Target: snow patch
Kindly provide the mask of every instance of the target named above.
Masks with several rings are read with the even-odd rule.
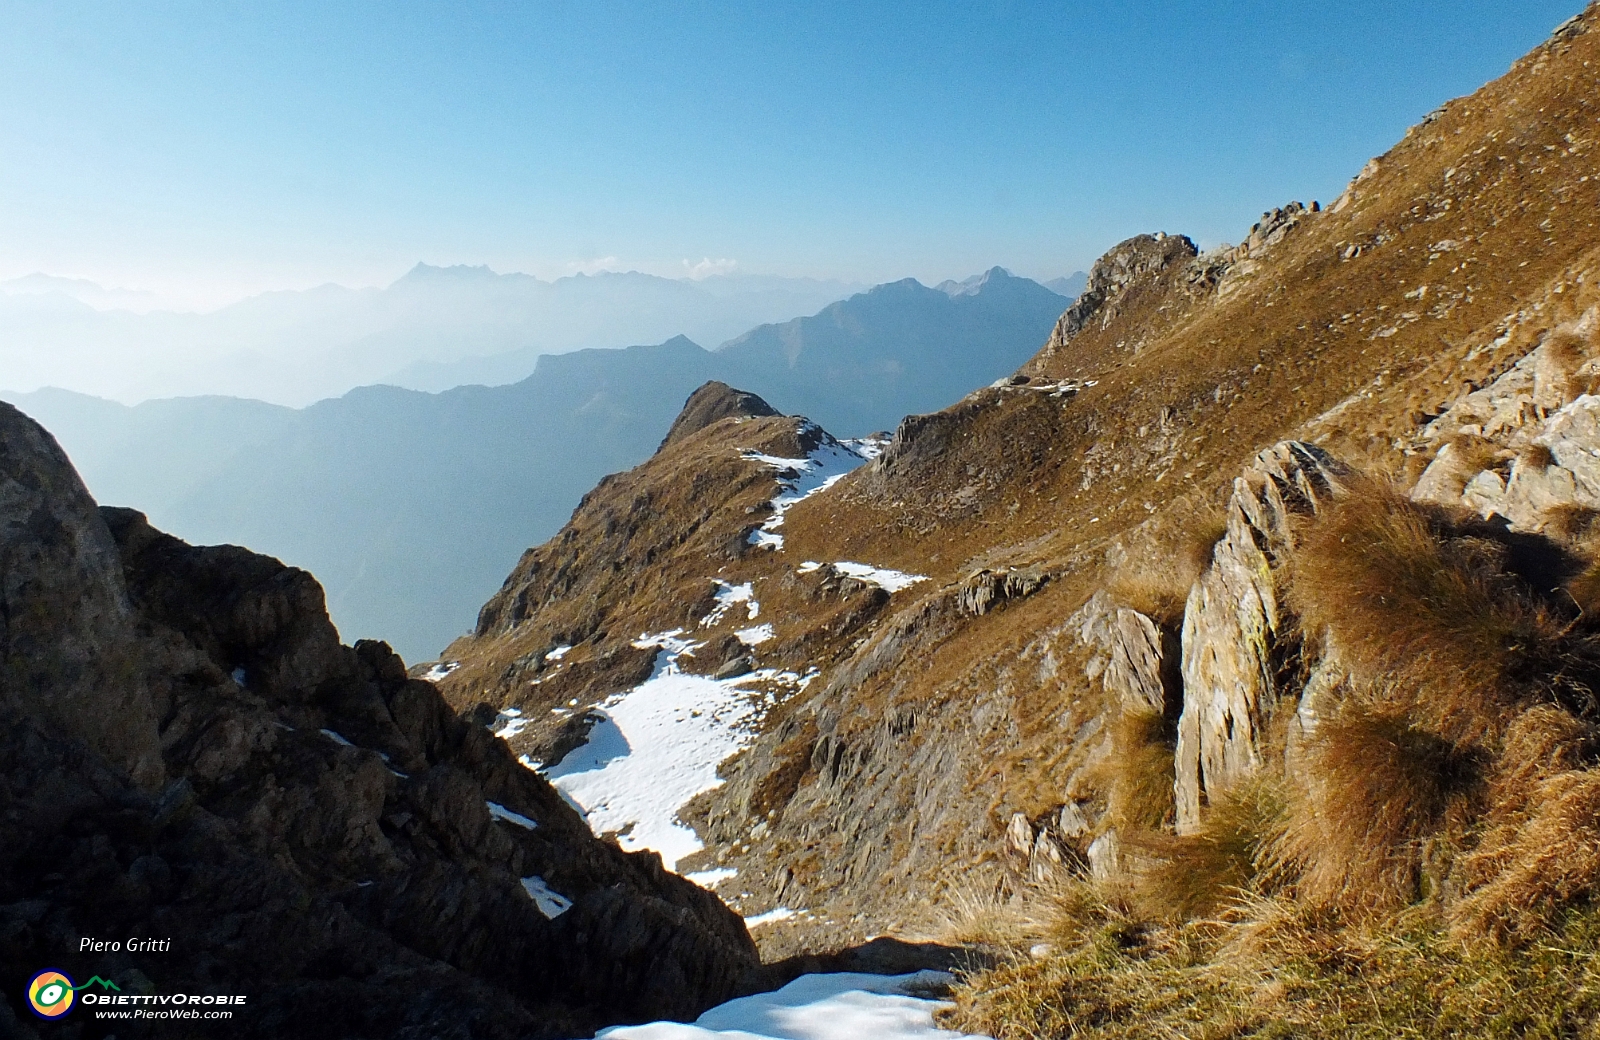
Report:
[[[548,919],[554,919],[572,907],[572,900],[550,889],[541,876],[534,875],[520,879],[522,886],[540,911]]]
[[[574,648],[570,645],[558,645],[544,655],[544,660],[548,662],[558,662],[569,652]]]
[[[898,592],[916,583],[927,580],[927,576],[915,574],[848,561],[825,564],[815,561],[805,561],[796,568],[797,574],[810,574],[826,566],[836,573],[875,585],[891,593]]]
[[[764,623],[757,626],[737,631],[735,635],[739,642],[748,646],[755,646],[775,638],[775,631],[771,623]]]
[[[702,627],[712,627],[719,623],[735,604],[746,604],[747,620],[755,620],[759,615],[760,605],[753,595],[753,584],[748,582],[738,585],[733,585],[717,579],[712,579],[713,584],[719,589],[715,594],[716,606],[700,623]]]
[[[774,992],[735,999],[706,1012],[692,1024],[665,1022],[609,1028],[600,1032],[594,1040],[873,1040],[959,1040],[965,1036],[938,1028],[933,1015],[949,1003],[913,995],[950,984],[952,977],[944,972],[924,971],[908,975],[886,976],[849,973],[804,975]]]
[[[876,434],[865,437],[846,439],[840,442],[867,461],[875,459],[883,453],[892,441],[892,436],[887,434]]]
[[[745,918],[746,928],[753,928],[794,918],[805,911],[796,911],[786,907],[780,906],[769,911]]]
[[[486,801],[486,805],[492,817],[530,830],[536,829],[537,823],[533,820],[507,809],[498,803],[491,801]]]
[[[424,680],[433,681],[438,681],[443,679],[460,667],[459,662],[451,661],[441,661],[433,665],[421,676]]]
[[[338,744],[345,747],[355,747],[351,742],[333,730],[324,728],[320,730],[321,733]]]
[[[502,739],[509,739],[517,735],[529,724],[529,720],[524,717],[520,709],[512,708],[500,709],[494,724],[494,735]]]
[[[779,493],[772,499],[773,515],[748,537],[749,544],[775,550],[783,549],[784,539],[778,532],[787,511],[799,502],[830,487],[844,476],[867,461],[866,457],[842,443],[828,437],[825,442],[804,458],[793,459],[748,452],[742,457],[769,465],[779,471]],[[821,431],[813,425],[802,429],[802,435],[814,429]]]
[[[898,592],[919,582],[927,580],[927,576],[912,574],[891,569],[874,567],[870,565],[847,561],[832,563],[833,569],[839,573],[877,586],[891,593]]]
[[[683,875],[686,879],[703,888],[713,889],[722,882],[737,876],[739,870],[732,868],[713,868],[702,871],[694,872]]]

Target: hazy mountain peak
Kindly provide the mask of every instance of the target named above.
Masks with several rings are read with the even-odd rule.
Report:
[[[432,265],[420,261],[392,285],[396,286],[409,282],[450,280],[484,282],[496,280],[505,277],[491,268],[486,264],[478,265],[461,264],[442,266]]]
[[[0,282],[0,294],[41,296],[54,295],[69,298],[97,310],[125,310],[146,311],[158,308],[161,302],[159,295],[150,291],[106,287],[88,279],[63,277],[40,272],[30,274]]]

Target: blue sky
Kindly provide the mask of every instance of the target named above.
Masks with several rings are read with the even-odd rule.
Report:
[[[41,270],[213,301],[266,287],[387,283],[416,261],[478,263],[550,276],[602,265],[680,272],[686,260],[733,260],[738,270],[877,281],[912,275],[930,282],[1000,264],[1039,278],[1083,268],[1115,241],[1146,229],[1189,233],[1205,244],[1237,239],[1267,205],[1334,196],[1369,156],[1384,150],[1429,109],[1498,75],[1581,5],[1580,0],[1302,3],[1220,2],[715,3],[511,2],[132,3],[0,3],[0,278]]]

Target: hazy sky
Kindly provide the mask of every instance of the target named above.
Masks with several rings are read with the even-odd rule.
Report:
[[[741,271],[880,279],[961,277],[997,263],[1039,278],[1083,268],[1116,240],[1147,229],[1189,233],[1205,244],[1238,239],[1264,207],[1293,199],[1333,198],[1352,174],[1431,108],[1496,76],[1580,7],[1581,0],[1101,2],[820,3],[402,2],[0,2],[0,279],[41,270],[212,302],[269,287],[388,283],[416,261],[481,263],[548,276],[601,266],[683,273],[687,261],[733,261]]]

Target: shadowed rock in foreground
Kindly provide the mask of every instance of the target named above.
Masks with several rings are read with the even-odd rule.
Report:
[[[312,576],[236,546],[193,547],[153,529],[133,510],[97,508],[52,437],[15,409],[0,404],[0,957],[11,1033],[24,1028],[25,981],[44,967],[117,981],[124,993],[246,994],[248,1001],[225,1026],[228,1036],[546,1037],[580,1035],[608,1022],[691,1016],[735,994],[758,961],[742,921],[711,894],[664,870],[654,853],[628,854],[598,840],[543,779],[518,764],[500,740],[452,714],[430,683],[410,678],[385,643],[340,644]],[[169,952],[79,954],[81,939],[170,938]],[[85,1008],[41,1028],[64,1038],[104,1034]],[[119,1036],[190,1035],[174,1024],[118,1026]]]

